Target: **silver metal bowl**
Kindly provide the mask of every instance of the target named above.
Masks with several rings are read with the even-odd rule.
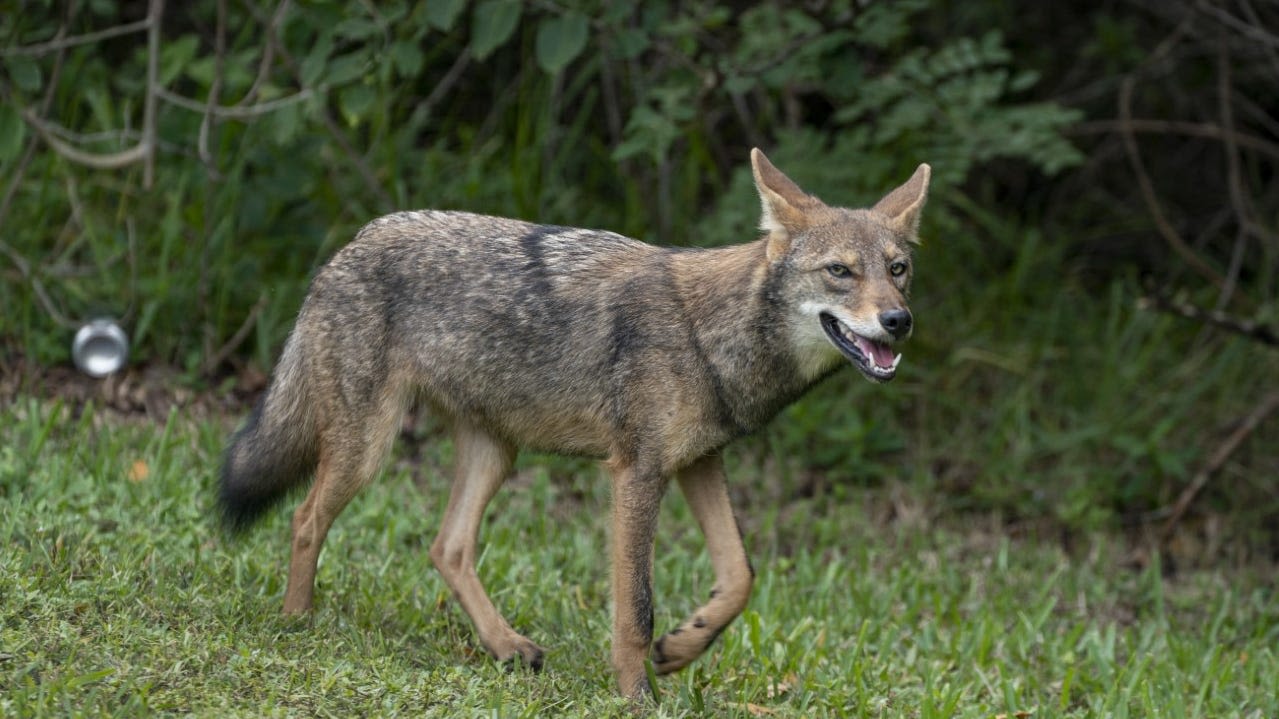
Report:
[[[122,368],[127,361],[128,349],[128,338],[124,331],[111,318],[98,318],[81,327],[76,334],[72,346],[72,356],[77,367],[84,373],[96,378],[104,377]]]

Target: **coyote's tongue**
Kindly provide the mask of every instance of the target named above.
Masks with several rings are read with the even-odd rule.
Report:
[[[892,367],[894,362],[895,356],[892,350],[888,345],[870,340],[861,336],[857,336],[857,346],[871,360],[874,365],[885,368]]]

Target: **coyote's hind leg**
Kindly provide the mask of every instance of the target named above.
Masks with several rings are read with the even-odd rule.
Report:
[[[326,427],[321,434],[318,463],[314,482],[305,500],[294,513],[292,524],[292,544],[288,582],[285,594],[283,610],[291,615],[311,610],[318,558],[328,532],[336,518],[360,489],[373,479],[386,456],[399,428],[403,413],[403,397],[390,386],[381,397],[364,412],[353,413],[356,418],[343,425]]]
[[[515,455],[515,447],[460,419],[454,430],[455,476],[441,528],[430,550],[432,560],[472,621],[483,646],[499,661],[519,661],[535,669],[541,669],[544,650],[530,640],[514,631],[498,612],[482,586],[475,569],[478,532],[485,508],[510,472]]]

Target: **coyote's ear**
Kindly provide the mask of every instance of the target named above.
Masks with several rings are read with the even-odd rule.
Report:
[[[874,206],[873,210],[887,217],[893,226],[906,234],[913,241],[917,241],[916,234],[918,230],[921,211],[926,199],[932,170],[928,164],[920,164],[909,180],[889,193]]]
[[[816,208],[825,207],[821,201],[807,194],[772,164],[758,147],[751,150],[752,169],[756,186],[760,196],[762,210],[760,226],[763,231],[768,232],[767,256],[770,261],[776,261],[789,247],[791,235],[809,226],[808,214]]]

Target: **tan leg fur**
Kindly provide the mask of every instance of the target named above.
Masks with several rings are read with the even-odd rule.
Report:
[[[608,463],[612,473],[612,588],[614,609],[612,659],[620,690],[624,695],[637,699],[650,694],[645,662],[648,657],[653,634],[652,560],[657,519],[664,483],[659,473],[641,471],[637,466],[614,459]]]
[[[754,576],[729,499],[721,457],[715,455],[702,458],[678,474],[679,485],[705,536],[716,580],[708,603],[700,607],[682,623],[655,643],[652,656],[657,674],[666,674],[684,667],[703,653],[729,623],[743,611],[749,598]]]
[[[347,426],[331,427],[323,431],[314,483],[304,501],[295,512],[292,521],[292,552],[283,609],[284,613],[295,614],[308,611],[312,608],[314,585],[319,555],[328,532],[336,518],[361,488],[373,479],[388,452],[402,421],[404,397],[398,388],[388,388],[370,413],[360,421]]]
[[[477,541],[480,525],[486,506],[509,474],[516,453],[514,447],[496,439],[481,429],[459,422],[455,430],[455,476],[441,528],[430,550],[432,560],[474,624],[481,643],[498,661],[518,660],[535,669],[541,669],[544,650],[530,640],[514,631],[496,609],[482,586],[475,569]]]

